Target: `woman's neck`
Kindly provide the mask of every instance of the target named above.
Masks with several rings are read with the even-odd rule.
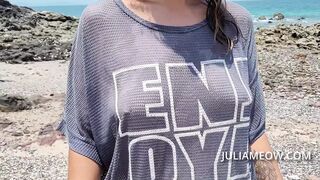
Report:
[[[133,1],[144,3],[153,3],[160,4],[173,7],[174,6],[188,5],[193,6],[199,5],[201,2],[201,0],[130,0]]]
[[[125,5],[132,11],[137,15],[146,20],[159,24],[175,26],[181,26],[192,25],[200,22],[205,19],[206,13],[206,8],[205,4],[203,4],[201,0],[122,0]]]

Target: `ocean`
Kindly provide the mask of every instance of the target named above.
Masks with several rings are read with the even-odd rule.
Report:
[[[238,3],[243,6],[250,11],[254,18],[255,24],[258,26],[266,26],[276,24],[276,22],[268,23],[269,20],[258,20],[258,17],[262,16],[266,16],[268,19],[272,17],[274,13],[280,12],[286,16],[285,20],[279,22],[282,23],[292,23],[311,24],[320,22],[320,0],[232,0]],[[46,6],[30,7],[35,10],[40,11],[52,11],[60,13],[71,16],[79,17],[86,6],[84,5],[77,5],[75,6]],[[301,20],[297,20],[302,17],[304,18]]]

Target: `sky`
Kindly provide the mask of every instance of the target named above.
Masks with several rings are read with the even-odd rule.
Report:
[[[39,0],[9,0],[9,2],[16,5],[25,6],[47,6],[64,5],[86,5],[90,3],[97,1],[95,0],[47,0],[43,1]]]

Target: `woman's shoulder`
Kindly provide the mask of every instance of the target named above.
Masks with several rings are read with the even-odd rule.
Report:
[[[227,9],[236,21],[236,22],[240,29],[245,38],[246,37],[250,34],[248,34],[252,29],[250,28],[253,28],[253,19],[251,14],[246,8],[235,2],[227,1],[226,3],[226,7]]]
[[[116,13],[117,9],[115,6],[116,6],[113,0],[99,0],[86,6],[82,12],[82,13],[79,19],[81,21],[88,25],[89,24],[91,24],[96,25],[96,22],[108,21],[112,20],[112,19]]]
[[[226,2],[226,7],[228,11],[232,14],[235,19],[242,22],[242,21],[245,22],[245,21],[250,23],[250,20],[252,23],[252,16],[251,14],[246,8],[239,4],[235,2],[229,1]]]

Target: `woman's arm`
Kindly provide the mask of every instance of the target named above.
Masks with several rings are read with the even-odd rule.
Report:
[[[257,180],[283,180],[282,174],[281,174],[278,162],[276,159],[270,160],[265,160],[261,159],[260,161],[259,159],[255,161],[255,168]],[[255,141],[251,146],[252,153],[253,152],[258,152],[256,153],[263,152],[261,153],[271,152],[273,151],[270,144],[267,136],[265,132],[264,134]]]
[[[249,85],[252,95],[252,99],[250,119],[249,142],[252,153],[253,152],[261,153],[272,152],[272,149],[267,136],[265,132],[266,128],[265,129],[266,112],[264,95],[263,88],[263,82],[260,75],[259,71],[259,67],[257,49],[253,20],[251,14],[247,11],[246,15],[242,17],[247,19],[247,23],[244,23],[242,30],[246,35],[246,47],[247,51],[248,67]],[[265,160],[259,160],[259,159],[255,161],[256,178],[259,180],[283,180],[277,160],[273,160],[269,161]]]
[[[70,149],[69,148],[68,168],[68,180],[100,180],[102,171],[99,165],[94,161],[87,157],[77,153],[74,151]]]
[[[88,38],[88,30],[92,25],[88,22],[92,23],[92,15],[87,6],[83,11],[79,20],[79,24],[72,43],[68,73],[67,85],[63,116],[57,130],[61,131],[66,137],[69,145],[68,158],[68,180],[100,180],[104,167],[104,162],[99,153],[96,143],[96,139],[94,139],[95,131],[95,126],[91,123],[94,121],[98,121],[99,119],[92,117],[91,112],[92,108],[96,108],[96,106],[91,105],[92,99],[88,90],[90,78],[89,74],[88,63],[92,63],[94,59],[87,53],[91,51],[91,45],[86,44],[85,38],[92,39],[92,37]]]

